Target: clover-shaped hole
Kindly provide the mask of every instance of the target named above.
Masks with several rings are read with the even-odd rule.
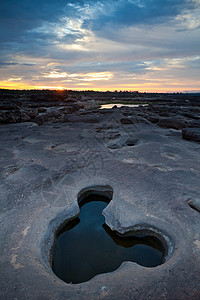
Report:
[[[165,248],[160,239],[148,232],[141,230],[134,233],[130,232],[124,235],[110,229],[105,223],[102,211],[110,201],[112,197],[111,191],[105,192],[96,192],[87,190],[79,195],[78,201],[80,209],[80,215],[69,221],[66,221],[64,226],[57,232],[57,236],[53,253],[52,266],[53,272],[61,279],[67,283],[81,283],[89,280],[98,274],[111,272],[117,269],[125,261],[132,261],[146,267],[155,267],[164,263],[165,253]]]

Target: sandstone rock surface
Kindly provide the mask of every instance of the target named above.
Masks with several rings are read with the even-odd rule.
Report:
[[[43,117],[39,126],[34,114],[25,122],[14,123],[9,120],[0,126],[1,143],[0,148],[0,230],[1,234],[0,253],[0,299],[153,299],[200,299],[200,201],[200,147],[199,140],[190,141],[188,135],[198,134],[197,129],[191,128],[183,129],[183,133],[188,139],[182,138],[181,130],[159,127],[157,120],[161,118],[160,114],[167,111],[170,119],[176,110],[177,115],[184,110],[194,113],[196,118],[200,111],[196,98],[191,98],[189,103],[177,96],[178,100],[168,94],[169,100],[160,99],[155,105],[158,95],[150,95],[152,104],[148,107],[130,108],[117,108],[109,110],[76,111],[65,114],[67,123],[53,112],[49,121]],[[59,279],[51,269],[49,256],[56,229],[63,221],[76,215],[79,211],[77,200],[79,193],[85,188],[93,190],[100,186],[113,188],[113,199],[103,212],[106,223],[110,228],[121,233],[142,229],[158,231],[168,242],[168,256],[165,263],[155,268],[146,268],[131,262],[125,262],[114,272],[98,275],[89,281],[81,284],[67,284]],[[36,104],[48,110],[41,93],[39,102],[33,97],[34,102],[28,98],[30,102],[28,109]],[[184,122],[190,122],[191,115],[187,115]],[[120,122],[130,116],[131,122]],[[46,114],[46,110],[41,109],[38,114]],[[141,118],[147,121],[141,123]]]

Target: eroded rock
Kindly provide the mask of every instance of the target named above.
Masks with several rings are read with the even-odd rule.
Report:
[[[197,142],[200,142],[200,128],[187,128],[182,130],[182,135],[183,139],[189,140]]]

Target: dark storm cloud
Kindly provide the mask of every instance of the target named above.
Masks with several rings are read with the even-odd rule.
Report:
[[[50,15],[52,19],[56,19],[58,14],[61,13],[59,2],[65,2],[59,0],[55,2],[59,4],[55,6],[52,1],[38,1],[39,0],[27,1],[23,0],[19,1],[11,0],[8,1],[4,0],[0,2],[0,24],[1,28],[0,33],[0,37],[1,41],[18,41],[19,37],[22,35],[25,30],[30,30],[41,25],[42,22],[49,19]],[[48,6],[48,2],[51,4]]]
[[[46,22],[54,24],[59,21],[62,16],[70,15],[75,13],[75,7],[66,5],[71,2],[66,0],[8,0],[0,0],[0,42],[25,42],[29,35],[32,39],[37,38],[36,33],[31,33],[31,31],[41,26]],[[48,34],[40,34],[39,38],[44,39],[49,38]],[[73,2],[79,5],[83,4],[83,1],[77,1],[73,1]],[[51,40],[53,37],[51,35]]]

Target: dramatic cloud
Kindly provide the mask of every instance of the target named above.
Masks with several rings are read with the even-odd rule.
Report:
[[[103,0],[99,1],[91,0],[74,1],[66,0],[11,0],[7,1],[3,0],[0,4],[0,86],[12,88],[46,87],[53,88],[59,86],[77,89],[130,89],[162,91],[191,90],[199,89],[199,77],[200,22],[199,18],[200,12],[200,0]]]
[[[112,1],[106,1],[100,2],[92,9],[91,7],[91,18],[84,22],[87,24],[90,24],[92,28],[98,30],[106,26],[115,25],[116,27],[123,26],[143,25],[145,24],[149,25],[158,24],[168,21],[175,17],[185,10],[193,9],[198,5],[192,1],[182,0],[167,0],[163,1],[157,0],[132,0],[124,1],[120,0],[116,1],[114,0]]]

